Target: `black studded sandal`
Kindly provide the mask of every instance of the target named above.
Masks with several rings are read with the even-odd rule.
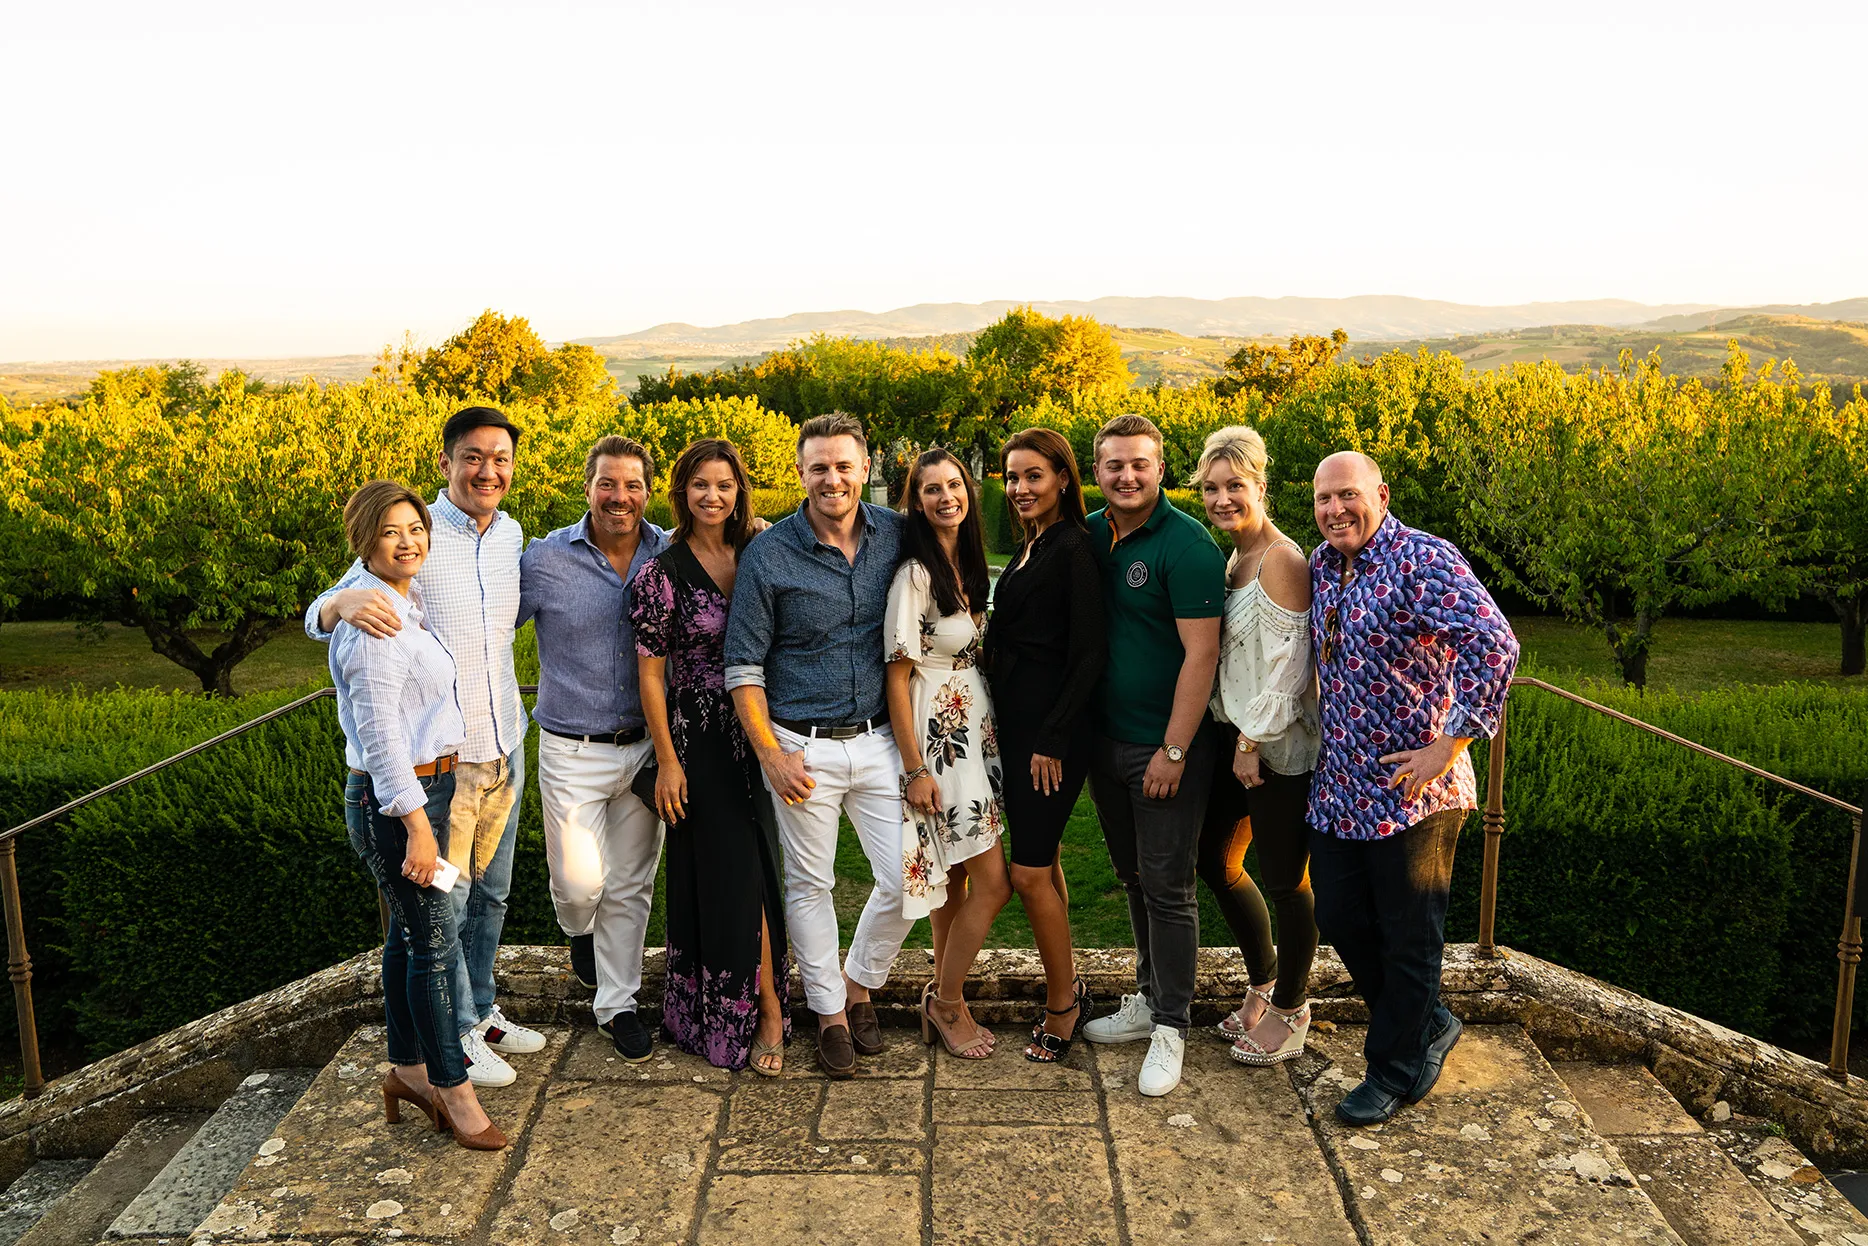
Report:
[[[1045,1034],[1044,1023],[1046,1014],[1059,1015],[1070,1011],[1072,1007],[1080,1007],[1085,1010],[1083,1015],[1087,1016],[1091,1001],[1087,985],[1079,975],[1074,981],[1073,1004],[1062,1010],[1052,1010],[1042,1007],[1034,1016],[1031,1027],[1031,1041],[1035,1044],[1041,1042],[1041,1035]]]
[[[1025,1059],[1035,1063],[1056,1063],[1066,1059],[1073,1042],[1088,1018],[1093,1003],[1086,986],[1079,977],[1076,984],[1076,992],[1071,1006],[1061,1010],[1043,1009],[1047,1015],[1063,1015],[1075,1010],[1076,1014],[1069,1035],[1060,1037],[1043,1029],[1041,1017],[1030,1046],[1025,1050]]]

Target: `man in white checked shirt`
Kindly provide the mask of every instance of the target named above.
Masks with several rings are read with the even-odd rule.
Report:
[[[456,662],[456,694],[468,732],[455,771],[457,785],[444,852],[463,871],[453,893],[462,954],[450,984],[470,1079],[478,1085],[508,1085],[517,1076],[501,1055],[542,1049],[543,1035],[507,1020],[496,1005],[493,966],[506,915],[525,765],[524,738],[529,724],[519,694],[512,649],[520,598],[519,560],[524,544],[521,525],[498,508],[510,486],[519,429],[494,407],[469,407],[453,415],[444,427],[438,464],[448,484],[435,500],[429,559],[415,579],[430,625]],[[340,582],[310,605],[305,626],[310,637],[325,642],[340,619],[375,637],[399,631],[400,615],[379,590],[349,586],[362,568],[355,563]]]

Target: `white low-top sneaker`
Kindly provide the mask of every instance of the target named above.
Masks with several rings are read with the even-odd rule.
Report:
[[[1083,1026],[1083,1036],[1092,1043],[1110,1044],[1137,1041],[1147,1038],[1154,1032],[1151,1004],[1146,995],[1140,992],[1133,994],[1123,994],[1118,1010],[1107,1016],[1091,1020]]]
[[[1137,1088],[1142,1095],[1156,1097],[1166,1095],[1180,1084],[1186,1039],[1172,1026],[1157,1026],[1153,1029],[1150,1047],[1137,1080]]]
[[[470,1082],[476,1086],[501,1087],[512,1084],[516,1079],[516,1071],[487,1045],[478,1029],[471,1029],[461,1036],[461,1045],[467,1061],[467,1070]]]
[[[547,1045],[544,1034],[506,1019],[499,1007],[495,1006],[487,1019],[475,1027],[491,1050],[505,1054],[526,1054],[538,1052]]]

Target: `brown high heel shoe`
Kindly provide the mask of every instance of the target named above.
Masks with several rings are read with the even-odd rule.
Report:
[[[437,1104],[404,1082],[397,1069],[392,1066],[384,1075],[381,1086],[386,1122],[392,1125],[400,1123],[400,1102],[407,1102],[423,1114],[439,1132],[441,1127]]]
[[[435,1106],[442,1127],[452,1132],[458,1145],[465,1149],[477,1151],[499,1151],[508,1146],[509,1141],[502,1131],[489,1120],[488,1126],[478,1133],[469,1135],[455,1129],[445,1107],[437,1098]]]

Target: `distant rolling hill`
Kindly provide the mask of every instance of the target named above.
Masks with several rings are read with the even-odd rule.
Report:
[[[1641,327],[1670,331],[1690,331],[1753,317],[1795,317],[1818,321],[1845,321],[1868,323],[1868,298],[1857,298],[1826,304],[1791,305],[1782,304],[1740,308],[1726,308],[1700,313],[1685,313],[1658,318]]]
[[[1720,377],[1729,342],[1735,340],[1750,356],[1754,369],[1769,360],[1793,359],[1804,378],[1844,386],[1868,379],[1868,323],[1849,323],[1796,315],[1753,314],[1726,319],[1709,328],[1663,329],[1648,325],[1629,328],[1600,325],[1562,325],[1404,342],[1351,342],[1350,355],[1361,359],[1393,349],[1449,351],[1476,369],[1491,370],[1550,358],[1571,371],[1615,365],[1621,350],[1630,349],[1639,357],[1658,350],[1665,370],[1680,376]],[[1845,308],[1867,300],[1828,306]]]
[[[1478,306],[1400,296],[1371,295],[1337,299],[1248,297],[1213,300],[1166,297],[1113,297],[1084,301],[1034,301],[1031,305],[1047,315],[1085,315],[1111,325],[1147,325],[1189,336],[1250,337],[1328,332],[1341,326],[1355,339],[1401,340],[1473,334],[1562,323],[1637,325],[1668,316],[1694,316],[1717,308],[1708,304],[1649,305],[1623,300],[1595,300],[1498,306]],[[985,327],[1021,303],[1000,300],[973,304],[920,304],[879,313],[853,310],[814,312],[708,327],[672,322],[624,335],[575,339],[608,355],[643,354],[645,342],[768,350],[815,333],[863,338],[921,337],[965,333]]]

